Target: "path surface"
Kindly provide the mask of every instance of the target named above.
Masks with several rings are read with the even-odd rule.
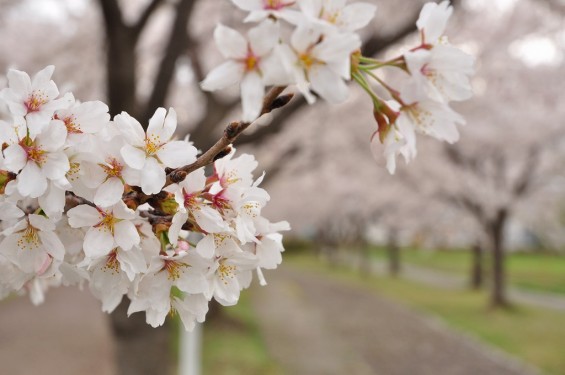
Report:
[[[299,375],[466,375],[528,375],[536,373],[526,369],[518,362],[498,352],[494,353],[474,341],[454,333],[430,318],[425,318],[410,310],[372,292],[285,265],[275,272],[268,274],[269,287],[253,289],[253,302],[269,351],[285,370],[286,374]]]
[[[27,297],[13,298],[0,303],[0,373],[8,375],[28,375],[32,374],[51,375],[115,375],[112,343],[108,326],[99,304],[87,291],[81,292],[74,288],[57,288],[48,292],[45,304],[37,307],[33,306]]]

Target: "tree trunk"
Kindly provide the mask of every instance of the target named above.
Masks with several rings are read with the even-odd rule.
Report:
[[[493,265],[492,270],[493,274],[490,301],[490,308],[504,308],[509,306],[506,294],[506,281],[505,262],[504,239],[504,229],[508,215],[508,211],[505,209],[499,209],[495,218],[489,225],[489,235],[491,240]]]
[[[128,318],[126,313],[129,301],[126,297],[124,299],[115,311],[110,315],[111,327],[113,331],[117,351],[116,353],[118,372],[119,375],[153,375],[158,374],[168,375],[172,373],[173,365],[171,367],[173,355],[170,339],[171,328],[168,319],[162,327],[153,328],[145,322],[145,313],[135,313]]]
[[[113,34],[112,38],[107,38],[107,94],[109,109],[112,116],[125,111],[137,118],[138,112],[136,97],[136,60],[135,47],[136,45],[135,36],[132,31],[125,26],[116,26],[122,29]]]
[[[388,265],[389,275],[396,278],[399,274],[401,269],[400,249],[398,245],[398,231],[395,229],[390,229],[389,236],[387,245]]]
[[[471,289],[478,290],[482,288],[484,279],[483,274],[483,251],[482,247],[480,243],[476,243],[471,249],[472,255],[471,281]]]

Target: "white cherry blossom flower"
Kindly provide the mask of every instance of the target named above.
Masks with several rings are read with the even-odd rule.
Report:
[[[31,214],[20,221],[12,228],[4,232],[6,236],[0,244],[0,251],[4,257],[13,263],[24,272],[40,275],[44,274],[51,265],[54,259],[60,261],[63,259],[65,251],[64,246],[55,232],[55,223],[43,216]]]
[[[110,120],[109,109],[107,105],[99,101],[88,101],[90,102],[76,103],[68,108],[61,109],[55,112],[54,118],[63,121],[67,129],[68,135],[68,143],[74,146],[79,145],[82,147],[89,146],[84,144],[93,141],[93,134],[101,132]],[[88,151],[82,148],[82,152]]]
[[[67,156],[62,149],[65,143],[67,132],[66,128],[62,121],[56,120],[52,120],[49,124],[34,140],[26,136],[17,144],[13,144],[7,147],[4,151],[4,167],[9,171],[15,173],[19,173],[17,179],[17,188],[19,193],[23,196],[36,198],[44,194],[48,186],[48,180],[58,180],[65,177],[65,175],[70,168],[69,162]]]
[[[179,315],[184,327],[188,331],[192,331],[195,326],[195,322],[201,323],[205,321],[205,317],[208,311],[208,299],[202,294],[187,294],[183,298],[173,297],[171,301],[171,308]]]
[[[235,30],[220,24],[216,28],[214,34],[215,41],[223,56],[229,60],[211,71],[201,84],[202,90],[214,91],[240,82],[243,111],[243,121],[250,122],[256,119],[260,114],[262,106],[266,82],[265,77],[277,76],[284,73],[282,66],[271,54],[279,39],[279,25],[271,20],[266,20],[256,27],[252,28],[247,35],[247,39]]]
[[[146,133],[139,122],[125,112],[115,117],[114,122],[122,133],[127,144],[121,148],[121,154],[126,164],[135,169],[141,171],[141,188],[145,194],[155,194],[161,191],[166,181],[165,167],[176,168],[193,163],[196,159],[197,150],[192,144],[184,141],[170,141],[177,127],[176,112],[171,108],[167,114],[165,108],[159,108],[149,121],[149,125]]]
[[[244,22],[255,22],[262,21],[269,17],[273,17],[283,19],[289,22],[295,23],[300,20],[300,13],[292,8],[295,4],[297,0],[232,0],[233,3],[241,9],[250,12],[248,16],[244,20]]]
[[[208,233],[216,233],[228,230],[227,226],[219,212],[208,205],[199,196],[205,188],[206,182],[206,177],[203,169],[198,169],[188,175],[181,183],[171,185],[166,190],[175,194],[175,200],[179,206],[178,212],[174,215],[169,232],[169,237],[171,244],[176,245],[180,230],[189,218],[199,226],[203,230]]]
[[[119,304],[124,296],[129,290],[136,276],[143,273],[147,270],[147,265],[144,257],[141,251],[135,248],[125,251],[120,248],[115,248],[108,254],[90,263],[89,267],[90,275],[90,281],[89,285],[93,295],[102,301],[102,311],[111,313]]]
[[[52,117],[54,111],[65,107],[69,105],[72,98],[69,96],[57,99],[59,92],[57,86],[51,79],[54,70],[54,66],[48,66],[40,71],[31,80],[27,73],[20,71],[11,69],[7,74],[8,82],[8,88],[2,90],[1,95],[7,104],[12,114],[16,116],[25,116],[30,133],[32,137],[40,133],[49,123]]]
[[[460,50],[450,45],[440,44],[429,50],[425,49],[420,49],[406,53],[404,56],[407,66],[416,84],[422,87],[432,99],[439,101],[443,101],[456,100],[457,101],[469,99],[472,95],[472,90],[469,79],[469,76],[474,73],[473,65],[474,61],[473,57]]]
[[[315,96],[310,92],[310,88],[330,103],[340,103],[348,98],[348,88],[344,81],[350,79],[350,55],[361,47],[361,42],[358,35],[349,33],[345,34],[334,34],[323,37],[320,31],[303,26],[299,26],[292,35],[290,45],[282,44],[278,47],[278,52],[285,67],[309,103],[315,102]]]
[[[358,2],[351,4],[347,4],[347,0],[300,0],[298,3],[307,21],[317,26],[321,27],[324,32],[330,32],[334,31],[345,32],[353,32],[366,26],[376,14],[377,6],[369,3],[362,2]]]
[[[422,9],[416,24],[422,36],[423,44],[435,45],[440,42],[440,38],[443,36],[448,20],[453,12],[453,7],[449,5],[449,1],[443,1],[439,4],[432,2],[426,3]]]
[[[87,205],[80,205],[68,211],[69,225],[74,228],[79,228],[84,227],[88,228],[84,240],[84,251],[86,256],[93,259],[107,255],[113,248],[120,247],[126,251],[140,243],[140,236],[135,226],[132,221],[136,217],[134,211],[130,209],[121,201],[115,205],[104,209]]]
[[[147,272],[141,279],[137,285],[136,292],[128,309],[128,315],[141,311],[146,311],[146,322],[154,327],[162,325],[171,308],[172,303],[171,288],[175,285],[180,291],[192,294],[210,293],[209,283],[206,274],[211,262],[202,258],[192,251],[183,251],[177,255],[161,255],[153,259]]]

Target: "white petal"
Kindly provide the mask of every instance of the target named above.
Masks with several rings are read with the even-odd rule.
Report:
[[[155,194],[159,193],[165,184],[166,180],[166,175],[163,167],[159,164],[155,158],[148,158],[142,171],[141,172],[141,185],[142,191],[146,194]]]
[[[232,59],[241,59],[246,57],[247,53],[247,41],[240,33],[233,29],[220,24],[219,23],[214,32],[214,39],[220,51],[224,57]]]
[[[197,151],[196,148],[189,143],[184,141],[171,141],[162,146],[157,152],[157,156],[162,163],[166,166],[172,168],[178,168],[190,164],[196,160]]]
[[[243,64],[232,60],[230,60],[215,68],[211,71],[201,83],[201,88],[206,91],[215,91],[232,85],[240,81],[244,73],[245,68]]]
[[[94,200],[95,204],[101,207],[108,207],[113,205],[119,201],[122,197],[124,190],[124,186],[121,180],[116,177],[112,177],[105,181],[98,189],[95,195]]]
[[[88,205],[80,205],[71,209],[67,212],[68,220],[69,225],[73,228],[88,227],[93,226],[100,222],[102,217],[96,208]]]
[[[114,238],[110,232],[104,227],[97,228],[91,227],[87,232],[85,236],[84,241],[83,247],[85,254],[88,258],[96,258],[107,255],[115,246],[114,243]]]
[[[42,171],[46,177],[52,180],[57,180],[65,177],[66,173],[69,171],[70,167],[69,161],[67,155],[63,152],[55,152],[47,154],[46,159],[42,167]]]
[[[114,238],[118,246],[122,247],[126,251],[130,249],[135,245],[140,244],[140,237],[138,232],[134,224],[130,221],[125,220],[119,222],[114,225]]]
[[[65,249],[63,244],[59,238],[54,232],[50,232],[40,231],[39,234],[40,239],[47,252],[55,259],[59,260],[63,260],[65,253]]]
[[[251,122],[257,118],[261,111],[263,102],[264,90],[264,85],[260,76],[257,72],[251,71],[245,75],[241,83],[241,92],[243,111],[243,121],[247,122]]]
[[[194,171],[187,175],[187,177],[179,184],[186,192],[191,193],[197,192],[203,190],[206,182],[206,178],[204,168],[199,169]]]
[[[4,150],[4,158],[5,156],[4,164],[4,168],[11,172],[18,173],[26,165],[27,161],[27,153],[19,144],[15,144],[10,146]]]
[[[310,74],[310,78],[313,90],[330,103],[339,103],[344,101],[347,99],[349,91],[347,86],[340,76],[325,66],[320,66],[311,70]]]
[[[8,84],[10,89],[14,91],[17,95],[22,97],[31,93],[32,89],[31,82],[30,78],[28,74],[24,72],[12,69],[11,68],[7,74]]]
[[[129,144],[126,144],[121,148],[120,153],[127,165],[135,169],[139,170],[143,169],[146,161],[146,153],[142,150]]]
[[[44,85],[50,82],[52,76],[55,68],[53,65],[49,65],[40,71],[36,73],[34,77],[33,78],[32,85],[35,89],[39,86]]]
[[[362,28],[368,25],[375,15],[378,6],[372,4],[366,3],[355,3],[345,7],[342,11],[341,20],[346,26],[346,30],[350,31],[354,31]]]
[[[17,180],[18,186],[17,184],[18,191],[22,196],[27,197],[36,198],[42,195],[47,189],[47,180],[41,171],[41,170],[37,164],[33,162],[29,162],[22,170],[18,176]]]
[[[256,56],[263,56],[269,53],[274,47],[278,43],[279,37],[279,28],[278,23],[276,23],[270,19],[267,19],[258,26],[250,30],[248,34],[249,42],[251,49]]]

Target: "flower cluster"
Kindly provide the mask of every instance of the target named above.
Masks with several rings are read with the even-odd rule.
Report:
[[[174,109],[158,108],[146,127],[124,112],[111,119],[106,105],[98,101],[80,103],[70,94],[61,96],[51,77],[54,69],[50,65],[31,78],[24,72],[12,70],[8,73],[8,87],[1,92],[0,104],[8,109],[9,120],[0,123],[0,299],[13,292],[21,293],[28,291],[34,304],[43,301],[45,290],[50,286],[87,284],[106,312],[112,312],[126,295],[130,300],[129,313],[145,311],[147,322],[153,326],[160,326],[171,311],[178,313],[187,329],[191,329],[196,321],[203,321],[212,297],[224,305],[236,304],[241,289],[250,285],[253,270],[257,272],[261,283],[265,283],[261,269],[274,269],[281,262],[282,236],[277,232],[289,229],[287,222],[271,223],[260,214],[270,197],[260,186],[261,178],[255,181],[252,174],[258,163],[249,155],[234,156],[234,151],[215,162],[213,172],[207,178],[203,168],[197,169],[176,185],[169,180],[169,171],[194,163],[197,158],[197,150],[190,142],[172,139],[178,122]]]
[[[464,119],[447,105],[450,100],[466,100],[472,95],[468,77],[473,73],[473,58],[449,43],[443,33],[453,9],[446,0],[440,4],[429,3],[424,6],[417,23],[422,43],[399,57],[384,62],[360,54],[361,39],[355,32],[368,24],[376,12],[376,5],[360,2],[347,5],[345,0],[231,0],[240,8],[249,12],[245,22],[260,22],[257,26],[249,30],[246,37],[234,30],[219,24],[215,32],[215,40],[227,62],[212,70],[202,83],[204,90],[216,90],[236,83],[240,84],[243,109],[245,122],[258,117],[265,86],[272,85],[295,85],[311,104],[319,96],[331,103],[343,102],[349,96],[346,81],[353,79],[368,93],[373,102],[374,114],[378,127],[371,140],[371,148],[375,156],[381,152],[379,144],[383,142],[388,171],[395,173],[397,155],[403,155],[407,162],[416,156],[416,131],[451,143],[458,139],[458,131],[455,124],[464,124]],[[401,69],[408,74],[399,89],[394,89],[377,75],[374,71],[385,67]],[[379,97],[372,88],[370,81],[383,87],[389,94],[388,100]],[[281,33],[282,24],[294,27],[292,33]],[[290,35],[289,40],[284,40],[283,35]]]
[[[239,82],[243,109],[242,121],[230,124],[217,144],[200,156],[190,141],[173,139],[177,124],[176,111],[158,108],[145,127],[124,111],[112,119],[104,102],[78,102],[71,94],[61,95],[51,78],[54,67],[46,67],[32,78],[17,69],[8,72],[8,87],[0,91],[0,111],[5,110],[7,121],[0,121],[0,299],[12,293],[29,293],[34,304],[42,301],[48,286],[87,284],[106,312],[114,311],[125,295],[130,300],[129,313],[145,311],[148,324],[161,326],[169,313],[178,313],[187,329],[204,320],[211,298],[226,306],[236,304],[241,290],[249,286],[255,271],[261,284],[266,284],[261,269],[274,269],[281,263],[282,231],[290,230],[287,222],[271,223],[260,214],[270,198],[253,174],[257,163],[252,155],[235,156],[235,149],[228,147],[244,129],[263,114],[286,104],[292,96],[281,95],[285,86],[294,85],[311,104],[318,96],[334,104],[345,100],[349,94],[346,81],[355,80],[371,97],[378,128],[372,139],[372,147],[383,142],[389,172],[394,172],[397,154],[409,160],[416,156],[416,131],[453,143],[459,137],[455,124],[465,120],[448,106],[449,101],[467,99],[471,94],[469,79],[474,59],[449,44],[442,33],[453,9],[446,2],[425,4],[417,23],[422,43],[396,59],[381,61],[361,55],[358,30],[368,24],[376,12],[376,6],[364,2],[348,4],[343,0],[231,0],[248,14],[245,21],[259,23],[244,34],[220,24],[213,35],[227,61],[211,71],[201,84],[204,90],[216,90]],[[392,88],[374,72],[381,68],[398,68],[408,73],[400,91]],[[385,100],[376,94],[368,79],[382,86],[390,96]],[[290,33],[282,32],[283,25],[293,27]],[[213,171],[207,174],[205,168],[213,163]],[[265,96],[265,87],[276,86]]]

